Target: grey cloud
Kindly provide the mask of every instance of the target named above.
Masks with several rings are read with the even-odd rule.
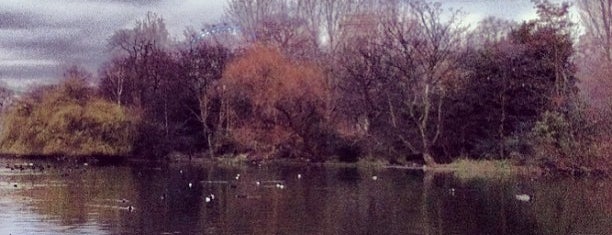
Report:
[[[43,66],[45,65],[28,66],[18,65],[13,66],[0,66],[0,74],[2,78],[24,79],[28,79],[46,77],[48,77],[43,75],[58,75],[58,66],[52,65]]]
[[[34,14],[23,12],[16,12],[0,11],[0,28],[5,29],[19,29],[24,28],[31,27],[36,25],[38,21]]]
[[[92,2],[119,3],[136,4],[141,5],[147,5],[156,4],[161,2],[161,0],[88,0]]]
[[[141,19],[147,11],[153,11],[164,17],[170,32],[176,37],[180,37],[183,29],[187,26],[200,27],[203,23],[218,20],[222,15],[226,0],[41,0],[37,1],[29,0],[0,0],[0,59],[0,80],[9,78],[17,81],[21,78],[30,80],[39,79],[55,79],[60,75],[57,71],[67,64],[78,64],[84,66],[94,73],[99,65],[108,59],[109,54],[106,49],[107,40],[115,30],[132,27],[137,19]],[[442,1],[456,7],[463,6],[465,2],[472,2],[472,8],[466,7],[466,11],[481,13],[485,12],[496,13],[509,10],[502,7],[496,7],[485,0],[480,3],[476,1],[450,1]],[[41,60],[54,62],[43,66],[35,66],[18,63],[29,60]],[[506,4],[513,9],[518,9],[520,1]],[[3,61],[10,61],[2,66]],[[494,9],[482,9],[488,7]]]
[[[13,87],[21,81],[28,84],[37,80],[57,79],[61,74],[61,69],[68,65],[75,64],[83,66],[92,72],[96,72],[98,66],[107,59],[106,47],[107,39],[114,30],[131,26],[135,20],[142,17],[147,10],[163,13],[165,9],[155,5],[162,1],[126,0],[84,0],[80,1],[66,0],[43,1],[38,3],[3,0],[0,4],[0,59],[0,80],[10,80]]]
[[[10,50],[19,51],[29,53],[33,56],[47,58],[52,58],[60,56],[66,56],[86,50],[93,45],[88,43],[88,34],[87,30],[76,28],[43,28],[39,30],[17,31],[8,32],[7,35],[0,36],[1,46]]]

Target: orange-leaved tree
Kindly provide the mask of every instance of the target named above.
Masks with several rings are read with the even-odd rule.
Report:
[[[326,86],[324,72],[313,63],[306,61],[294,61],[283,55],[279,50],[261,45],[254,45],[247,49],[228,66],[222,79],[222,87],[229,113],[228,127],[230,135],[246,150],[251,151],[263,157],[280,156],[308,157],[320,160],[320,144],[316,142],[323,132],[325,121],[323,115],[326,105],[325,98],[330,90]]]

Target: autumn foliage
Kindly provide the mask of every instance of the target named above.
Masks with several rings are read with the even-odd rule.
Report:
[[[326,85],[322,70],[312,63],[301,61],[293,61],[282,54],[279,50],[261,45],[253,45],[229,65],[223,76],[222,85],[225,90],[224,98],[230,105],[231,116],[228,123],[231,136],[244,148],[266,156],[281,154],[281,148],[285,146],[298,147],[298,152],[312,156],[317,154],[312,132],[317,132],[325,121],[322,115],[326,107],[325,98],[329,91]],[[293,152],[289,154],[298,154]]]
[[[124,156],[131,153],[134,139],[134,127],[138,119],[125,109],[115,104],[96,97],[92,88],[87,85],[87,81],[78,70],[72,69],[67,72],[65,80],[59,85],[37,88],[16,102],[5,115],[0,144],[0,149],[5,153],[24,155],[53,155],[84,156],[93,155],[116,156]]]
[[[322,161],[333,159],[352,162],[364,157],[383,159],[396,164],[418,163],[432,165],[449,162],[460,157],[483,159],[511,159],[518,163],[573,170],[582,167],[611,168],[612,128],[609,94],[612,39],[612,28],[599,23],[611,19],[598,8],[605,6],[580,0],[585,19],[596,17],[577,44],[569,4],[538,0],[533,1],[538,17],[522,24],[488,17],[472,30],[461,22],[461,12],[449,11],[440,4],[422,0],[408,1],[377,0],[337,1],[250,1],[228,0],[228,23],[199,32],[189,30],[184,41],[176,41],[168,34],[163,18],[150,12],[131,29],[118,30],[108,39],[111,57],[100,70],[97,87],[91,87],[70,78],[60,85],[34,90],[11,105],[5,118],[1,148],[15,152],[84,154],[89,153],[120,154],[128,153],[144,157],[161,157],[173,152],[210,157],[235,156],[242,152],[255,159],[290,157]]]

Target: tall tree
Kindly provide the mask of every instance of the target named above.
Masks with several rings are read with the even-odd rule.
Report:
[[[229,65],[223,76],[223,86],[227,87],[227,93],[225,97],[230,104],[232,115],[229,129],[233,137],[244,146],[262,154],[274,154],[281,150],[284,145],[294,146],[293,153],[298,152],[302,155],[318,160],[322,158],[317,147],[318,135],[323,123],[322,113],[326,106],[325,100],[327,89],[322,71],[314,64],[304,61],[294,61],[283,55],[276,49],[256,45],[250,48]]]
[[[577,5],[580,13],[581,23],[585,33],[580,37],[579,44],[578,62],[580,66],[580,76],[582,80],[581,86],[586,96],[590,99],[591,103],[601,108],[612,105],[612,100],[608,97],[612,97],[612,81],[611,77],[612,71],[612,1],[608,0],[578,0]]]
[[[229,0],[226,13],[231,22],[239,27],[248,42],[266,43],[270,46],[275,46],[288,52],[289,55],[302,57],[311,55],[318,46],[318,31],[317,22],[313,22],[313,17],[315,5],[315,1],[311,0],[300,1],[290,0]]]
[[[192,128],[193,125],[200,127],[198,123],[184,106],[189,94],[187,86],[183,86],[179,79],[181,74],[173,43],[168,34],[163,18],[150,12],[141,20],[137,21],[133,28],[116,31],[109,40],[109,47],[113,53],[111,61],[101,70],[100,89],[104,97],[116,103],[138,111],[142,117],[139,128],[140,134],[137,149],[145,151],[153,150],[152,155],[163,155],[172,148],[179,149],[191,149],[191,146],[196,146],[191,138],[194,131],[201,133],[197,128]],[[158,149],[150,148],[150,146],[160,147]]]
[[[200,123],[203,136],[205,136],[209,151],[211,156],[214,156],[219,140],[224,134],[224,130],[223,126],[224,122],[223,116],[224,111],[221,97],[223,96],[223,88],[220,84],[220,80],[230,58],[230,54],[229,50],[220,46],[212,46],[205,42],[201,42],[194,47],[181,51],[179,62],[179,71],[181,74],[181,83],[189,93],[189,100],[195,100],[196,105],[190,105],[191,101],[186,104],[187,109]]]
[[[513,29],[505,36],[500,39],[472,48],[465,58],[464,63],[467,74],[457,93],[453,94],[457,108],[453,108],[451,121],[462,120],[460,125],[451,127],[454,136],[460,136],[462,143],[458,145],[467,149],[469,155],[484,157],[496,152],[498,158],[506,158],[510,152],[528,154],[529,149],[524,141],[537,121],[547,112],[555,112],[562,113],[566,119],[575,114],[577,110],[575,67],[572,60],[574,53],[571,35],[571,25],[567,20],[567,4],[556,5],[544,1],[535,3],[539,14],[539,19],[524,23]]]
[[[442,131],[443,110],[441,108],[450,84],[459,76],[458,65],[458,53],[461,49],[464,30],[459,24],[459,12],[451,12],[447,22],[442,19],[443,10],[439,4],[432,4],[421,1],[411,2],[409,7],[412,17],[407,21],[410,26],[406,27],[401,19],[393,23],[395,27],[387,31],[388,35],[399,50],[400,56],[390,62],[397,72],[400,79],[404,80],[407,92],[405,102],[404,109],[408,114],[409,118],[416,128],[420,137],[420,147],[425,162],[429,165],[436,164],[431,148],[438,140]]]
[[[436,165],[432,149],[440,137],[443,128],[442,123],[444,115],[443,102],[446,98],[447,89],[451,89],[453,81],[460,75],[458,59],[463,46],[463,36],[464,30],[459,24],[458,12],[451,12],[443,19],[443,10],[441,5],[420,1],[378,1],[367,10],[352,18],[352,27],[366,30],[352,35],[350,40],[358,46],[358,50],[350,50],[344,68],[349,83],[342,87],[353,87],[360,97],[363,111],[357,121],[372,127],[365,131],[373,134],[377,132],[383,136],[391,134],[392,138],[386,137],[387,141],[386,146],[394,146],[398,138],[403,148],[415,153],[422,153],[424,162],[429,165]]]
[[[103,72],[100,85],[103,90],[111,93],[118,104],[136,105],[144,109],[150,99],[148,91],[154,89],[159,83],[159,76],[152,72],[156,69],[155,57],[163,57],[164,52],[169,46],[171,42],[163,18],[149,11],[143,20],[138,20],[132,29],[124,29],[116,31],[109,40],[109,47],[114,54],[113,65],[110,64],[106,66],[107,70]]]

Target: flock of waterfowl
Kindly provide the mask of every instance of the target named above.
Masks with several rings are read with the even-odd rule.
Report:
[[[88,165],[88,163],[60,166],[48,164],[37,164],[29,162],[31,163],[6,164],[5,168],[11,171],[20,171],[18,172],[29,171],[42,172],[48,169],[59,169],[63,172],[60,176],[66,176],[70,173],[76,170],[84,170]],[[284,190],[286,187],[284,180],[269,180],[265,181],[256,181],[254,182],[257,187],[274,188]],[[241,180],[241,174],[237,173],[233,178],[234,182],[220,180],[212,181],[201,181],[202,184],[228,184],[233,188],[237,187],[236,183]],[[120,207],[126,210],[132,213],[135,209],[133,205],[130,205],[128,199],[120,199],[121,204],[125,206]],[[528,202],[534,198],[527,194],[515,194],[515,199],[522,202]],[[216,200],[214,193],[209,193],[202,197],[206,203],[210,203]],[[193,182],[187,182],[187,189],[193,189],[195,185]],[[450,188],[449,193],[451,196],[455,196],[456,192],[456,188]],[[238,194],[236,198],[254,198],[246,195]],[[301,173],[297,173],[296,177],[299,181],[304,177]],[[371,180],[375,181],[379,180],[378,176],[372,174]],[[164,194],[160,196],[160,200],[165,200],[167,196]],[[179,170],[179,174],[184,174],[183,170]],[[19,186],[15,183],[13,187],[17,188]]]
[[[6,169],[10,169],[12,171],[21,171],[28,170],[39,171],[43,171],[52,167],[51,165],[47,165],[30,163],[12,164],[12,165],[7,163],[5,167]]]
[[[87,162],[83,163],[73,164],[75,163],[67,164],[50,164],[27,162],[22,163],[6,163],[5,169],[10,172],[14,172],[14,174],[38,174],[42,173],[46,171],[53,170],[57,171],[61,177],[66,177],[73,173],[77,173],[86,171],[86,167],[90,165]],[[16,183],[11,183],[13,188],[17,188],[20,186]]]
[[[54,169],[61,170],[68,172],[71,172],[75,170],[85,170],[86,167],[89,166],[89,163],[69,164],[60,165],[54,164],[37,164],[30,162],[28,163],[17,163],[11,164],[7,163],[5,166],[6,169],[12,171],[17,171],[21,172],[26,171],[43,172],[46,170]]]

